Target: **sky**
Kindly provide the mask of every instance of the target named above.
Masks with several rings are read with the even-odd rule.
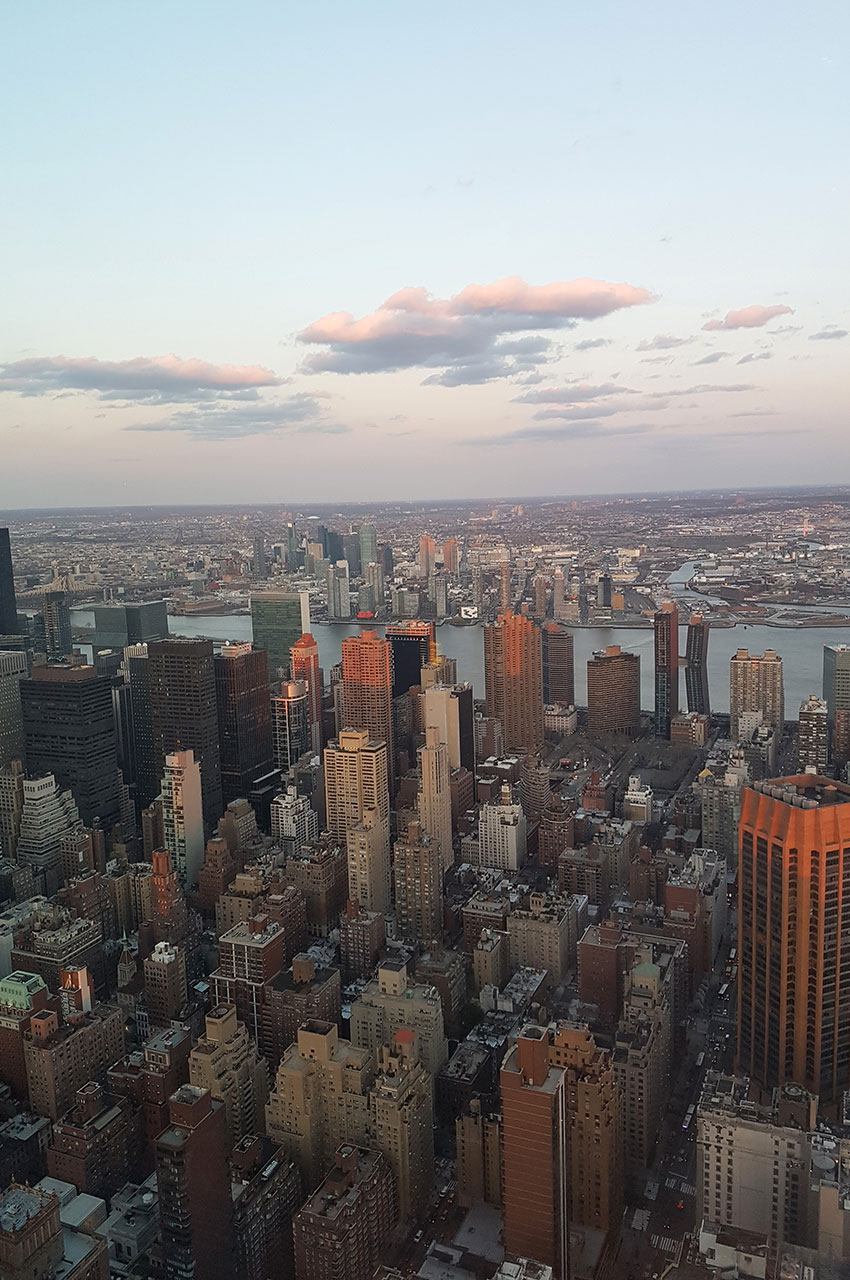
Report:
[[[850,482],[847,373],[850,366],[848,60],[850,12],[844,0],[634,4],[634,0],[429,3],[94,2],[4,5],[0,35],[0,508],[151,503],[390,501]]]

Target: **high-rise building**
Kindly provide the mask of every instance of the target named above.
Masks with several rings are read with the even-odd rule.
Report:
[[[185,951],[167,942],[158,942],[143,962],[145,1001],[150,1027],[154,1029],[167,1028],[176,1020],[186,1002],[188,993]]]
[[[161,776],[166,754],[192,751],[201,771],[204,821],[213,828],[223,810],[215,675],[212,641],[199,639],[169,639],[149,642],[148,661],[152,729],[155,760]]]
[[[89,1010],[73,1011],[71,1018],[60,1021],[60,1016],[53,1009],[43,1009],[33,1014],[23,1040],[30,1108],[38,1114],[47,1116],[55,1121],[73,1106],[77,1091],[91,1080],[105,1081],[106,1071],[122,1055],[124,1015],[118,1005],[89,1003]]]
[[[396,1219],[396,1194],[391,1166],[380,1152],[344,1143],[336,1153],[334,1167],[293,1219],[296,1280],[371,1280],[392,1237]]]
[[[703,715],[710,715],[710,697],[707,664],[707,660],[710,631],[710,624],[700,613],[694,613],[690,618],[687,631],[686,648],[686,669],[685,673],[688,710]]]
[[[535,619],[541,622],[546,619],[548,603],[548,586],[545,574],[539,573],[533,578],[534,601],[533,615]]]
[[[425,745],[419,748],[418,755],[420,782],[418,798],[418,811],[421,830],[429,836],[437,852],[441,867],[446,870],[453,864],[452,825],[450,779],[451,768],[446,744],[441,741],[439,727],[427,724],[425,731]]]
[[[230,1156],[231,1190],[235,1244],[235,1280],[251,1280],[274,1275],[290,1277],[294,1274],[292,1238],[292,1219],[302,1200],[300,1177],[296,1166],[275,1143],[257,1133],[247,1136],[234,1146]]]
[[[72,791],[84,824],[90,826],[98,818],[107,830],[120,819],[120,805],[117,742],[110,680],[98,676],[94,666],[45,665],[34,667],[31,677],[20,682],[20,688],[28,770],[34,774],[53,774],[60,786]]]
[[[366,808],[360,820],[348,828],[346,842],[349,899],[368,911],[387,913],[391,907],[391,877],[388,827],[379,810],[374,808]]]
[[[823,1102],[836,1101],[850,1085],[850,956],[842,940],[850,915],[850,787],[815,775],[805,774],[752,784],[742,791],[738,883],[738,944],[739,956],[737,1069],[755,1079],[766,1090],[791,1080],[820,1096]]]
[[[42,603],[42,616],[44,620],[46,651],[49,660],[60,660],[71,655],[73,651],[73,645],[70,612],[65,592],[45,592]]]
[[[19,630],[9,529],[0,527],[0,636],[17,635]]]
[[[305,633],[296,641],[291,650],[291,669],[293,681],[303,681],[307,689],[310,724],[311,750],[317,755],[322,749],[322,698],[323,694],[322,679],[317,642],[311,634]]]
[[[20,681],[27,676],[27,661],[25,653],[0,650],[0,771],[9,770],[12,760],[23,760],[25,753],[25,739],[21,700]]]
[[[447,746],[450,770],[463,768],[474,774],[475,766],[475,747],[473,692],[471,684],[449,685],[438,683],[425,688],[422,695],[423,703],[422,720],[425,726],[436,726],[439,732],[439,741]]]
[[[442,549],[443,559],[443,564],[445,572],[451,574],[457,574],[459,570],[459,544],[457,538],[452,537],[448,539],[444,540]]]
[[[575,964],[577,940],[577,907],[575,897],[537,891],[530,894],[527,906],[511,911],[507,921],[510,955],[513,965],[548,971],[555,984],[564,981],[568,972]]]
[[[620,645],[612,645],[601,651],[595,652],[587,664],[588,727],[591,733],[610,733],[636,737],[640,731],[640,657],[636,654],[622,651]]]
[[[572,632],[554,622],[546,622],[541,629],[542,643],[542,676],[543,702],[548,705],[561,703],[569,706],[575,704],[574,659],[574,644]]]
[[[393,687],[393,656],[389,640],[380,637],[376,631],[365,628],[359,637],[349,637],[342,641],[343,711],[345,728],[367,732],[370,738],[386,745],[388,773],[392,784],[394,776]]]
[[[146,644],[150,640],[167,638],[169,634],[167,607],[165,600],[121,604],[99,605],[94,608],[95,639],[97,647],[119,650]]]
[[[250,601],[254,645],[267,651],[270,681],[274,682],[280,678],[279,672],[283,670],[284,676],[290,674],[290,651],[300,636],[310,631],[309,592],[266,591],[251,594]]]
[[[430,576],[434,568],[436,555],[436,544],[434,539],[425,532],[420,536],[419,543],[419,574],[421,578],[426,579]]]
[[[669,739],[671,719],[678,713],[678,696],[679,674],[678,669],[679,651],[678,610],[674,602],[665,602],[654,616],[654,653],[655,699],[654,732],[657,737]]]
[[[244,922],[238,923],[219,937],[219,966],[211,976],[214,1000],[218,1004],[235,1005],[238,1018],[245,1023],[252,1038],[258,1042],[261,1034],[263,991],[264,985],[285,967],[286,932],[282,926],[265,915],[257,915]]]
[[[458,1203],[466,1208],[478,1203],[502,1205],[501,1139],[501,1117],[497,1114],[486,1115],[481,1108],[481,1098],[473,1095],[466,1109],[457,1117],[455,1130],[457,1161],[457,1189]]]
[[[392,695],[397,697],[407,692],[410,688],[421,685],[421,668],[436,659],[435,627],[432,622],[414,619],[403,623],[389,625],[386,630],[386,637],[392,649]]]
[[[184,1083],[169,1100],[169,1125],[155,1141],[155,1159],[166,1280],[233,1280],[233,1243],[231,1185],[226,1156],[227,1150],[226,1109],[222,1102],[213,1098],[209,1091]]]
[[[359,532],[361,566],[364,571],[367,565],[378,562],[378,551],[376,529],[373,521],[367,520],[361,524]]]
[[[318,839],[319,831],[318,815],[310,804],[308,797],[299,794],[294,786],[288,786],[286,792],[275,797],[272,802],[270,811],[271,821],[271,833],[274,840],[289,853],[297,852],[306,844],[310,844]]]
[[[344,842],[350,829],[361,821],[367,809],[377,810],[387,833],[389,829],[389,805],[387,748],[385,742],[372,740],[367,731],[347,729],[340,733],[338,739],[330,743],[324,753],[326,824],[328,831],[339,840]]]
[[[281,682],[280,693],[272,696],[271,706],[272,735],[274,764],[284,774],[290,774],[301,757],[311,749],[310,702],[306,682],[299,680]]]
[[[543,742],[542,644],[540,631],[529,618],[506,611],[500,614],[496,622],[484,626],[484,660],[487,715],[501,720],[505,749],[510,750],[532,750]]]
[[[346,619],[351,617],[352,613],[350,584],[349,565],[346,560],[340,559],[328,566],[327,575],[328,617],[332,619]]]
[[[168,753],[165,757],[161,793],[164,845],[171,853],[180,882],[187,890],[195,885],[202,865],[205,850],[201,767],[195,759],[192,750]]]
[[[224,645],[214,659],[222,792],[222,798],[225,805],[232,800],[248,796],[256,779],[264,777],[273,766],[269,696],[268,659],[266,653],[248,643]]]
[[[428,1071],[435,1076],[447,1060],[448,1052],[441,998],[435,987],[429,984],[416,983],[409,981],[407,962],[400,960],[388,960],[379,965],[377,977],[368,982],[356,1000],[352,1002],[350,1019],[352,1043],[376,1053],[379,1047],[393,1044],[397,1032],[405,1030],[416,1034],[419,1057]]]
[[[827,702],[831,759],[838,764],[843,764],[850,760],[850,645],[824,645],[823,660],[823,698]]]
[[[828,710],[826,702],[812,694],[800,707],[798,723],[798,768],[800,772],[812,772],[819,775],[825,774],[829,760],[829,739]]]
[[[290,969],[270,979],[266,986],[263,1002],[262,1051],[275,1072],[287,1048],[296,1041],[298,1030],[305,1022],[316,1019],[337,1024],[341,1017],[341,982],[339,969],[330,967],[317,967],[313,957],[302,951],[294,956]],[[256,1124],[261,1125],[263,1116],[259,1116]]]
[[[513,603],[513,598],[511,576],[511,565],[509,560],[505,560],[500,563],[500,608],[502,612],[507,612],[511,611]]]
[[[265,579],[267,575],[265,538],[262,534],[254,535],[253,544],[253,576],[258,579]]]
[[[758,722],[780,734],[784,725],[784,700],[782,659],[775,651],[766,649],[764,655],[750,655],[748,649],[738,649],[730,660],[730,735],[733,741],[738,741],[744,732],[746,722],[751,718],[747,715],[752,712],[756,719],[752,725],[747,725],[751,730]]]
[[[189,1080],[193,1086],[206,1091],[224,1104],[230,1146],[264,1128],[264,1111],[269,1089],[268,1067],[264,1058],[260,1056],[256,1043],[249,1037],[245,1024],[238,1020],[235,1005],[218,1005],[205,1016],[205,1032],[196,1042],[189,1059]]]
[[[564,1068],[550,1064],[550,1033],[545,1027],[528,1025],[506,1055],[501,1068],[504,1226],[504,1243],[506,1251],[550,1266],[557,1280],[567,1280],[569,1269],[568,1103]]]
[[[428,945],[440,939],[443,929],[443,869],[439,846],[416,822],[411,822],[403,839],[397,840],[394,848],[393,869],[395,892],[396,925],[398,936],[409,941],[418,941]]]
[[[150,694],[150,674],[147,643],[125,647],[124,653],[124,668],[130,691],[134,745],[136,800],[139,811],[146,809],[158,795],[161,772],[161,762],[157,758],[154,743]]]
[[[342,544],[343,557],[348,563],[351,577],[356,578],[362,575],[363,569],[361,558],[361,553],[359,532],[352,530],[343,536]]]
[[[566,609],[565,582],[565,576],[562,568],[556,568],[553,573],[553,617],[557,620],[565,617]]]
[[[422,1217],[432,1194],[434,1177],[434,1150],[433,1081],[418,1056],[415,1032],[405,1028],[397,1031],[391,1046],[382,1046],[377,1053],[377,1075],[370,1093],[370,1108],[375,1144],[387,1159],[394,1175],[399,1221],[404,1222]]]

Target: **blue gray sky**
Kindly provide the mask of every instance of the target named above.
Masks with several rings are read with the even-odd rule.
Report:
[[[340,3],[62,3],[6,5],[0,49],[4,199],[0,204],[0,507],[141,502],[289,502],[597,492],[725,485],[848,482],[848,219],[847,4],[834,2],[597,3]]]

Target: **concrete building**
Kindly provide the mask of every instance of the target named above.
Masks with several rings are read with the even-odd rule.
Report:
[[[473,773],[475,765],[473,690],[470,684],[450,684],[439,682],[423,688],[422,700],[423,704],[422,721],[425,726],[435,725],[439,732],[439,741],[447,746],[450,769],[464,768]]]
[[[0,771],[9,770],[13,760],[23,760],[25,753],[25,738],[21,703],[20,682],[28,674],[26,653],[0,651]]]
[[[443,931],[443,867],[440,847],[422,827],[419,822],[410,822],[405,838],[397,841],[394,847],[393,868],[396,926],[398,936],[409,941],[418,941],[427,945],[439,939]]]
[[[311,706],[306,682],[300,680],[281,682],[280,691],[271,697],[271,728],[274,765],[285,775],[290,775],[301,757],[312,748]]]
[[[218,1005],[205,1018],[205,1034],[199,1037],[189,1057],[189,1079],[192,1086],[207,1091],[224,1104],[229,1147],[262,1129],[269,1088],[268,1065],[249,1036],[245,1024],[237,1020],[236,1005]]]
[[[562,982],[575,965],[578,921],[576,899],[543,892],[535,892],[530,895],[527,907],[513,910],[507,918],[511,965],[548,971],[556,984]]]
[[[91,1080],[104,1082],[108,1068],[123,1055],[123,1012],[117,1005],[96,1004],[87,1012],[74,1016],[70,1021],[60,1022],[59,1014],[49,1008],[34,1012],[24,1038],[24,1048],[29,1104],[32,1110],[55,1121],[73,1107],[77,1092]]]
[[[843,764],[850,760],[850,645],[824,645],[823,658],[823,698],[827,703],[831,758],[836,764]]]
[[[166,1028],[176,1019],[186,1003],[188,991],[185,951],[169,942],[158,942],[143,962],[145,1002],[150,1029]]]
[[[370,1114],[374,1143],[386,1158],[394,1174],[398,1221],[404,1223],[425,1217],[434,1184],[434,1147],[433,1084],[432,1077],[418,1058],[415,1032],[406,1028],[396,1033],[391,1047],[381,1046],[377,1056],[377,1074],[370,1092]]]
[[[467,1208],[479,1202],[499,1206],[502,1202],[501,1135],[501,1119],[498,1114],[484,1115],[479,1098],[472,1098],[467,1109],[458,1116],[455,1126],[456,1149],[457,1189],[458,1203]]]
[[[420,783],[418,798],[419,823],[422,831],[428,835],[436,849],[441,868],[446,870],[453,865],[452,820],[450,781],[450,765],[448,747],[441,739],[439,726],[427,725],[425,729],[425,744],[418,749],[418,759]]]
[[[739,649],[730,660],[730,737],[737,742],[742,735],[742,717],[751,712],[760,713],[762,723],[780,734],[784,725],[784,695],[782,659],[775,651],[767,649],[763,655],[750,655],[748,649]]]
[[[190,888],[196,884],[203,861],[205,845],[201,769],[192,750],[167,753],[165,757],[161,796],[164,846],[171,852],[179,879],[184,888]]]
[[[304,845],[313,843],[318,839],[319,831],[318,816],[306,796],[300,795],[294,786],[288,786],[285,792],[275,797],[271,805],[271,831],[273,840],[288,852],[295,852]]]
[[[813,694],[799,706],[797,757],[799,773],[811,772],[823,776],[827,770],[829,762],[829,731],[827,703]]]
[[[391,872],[388,829],[378,809],[368,807],[356,824],[348,828],[346,843],[348,875],[348,898],[367,911],[386,913],[391,909],[392,896],[391,887]]]
[[[322,1021],[337,1024],[341,1017],[341,985],[340,970],[329,967],[317,967],[313,957],[306,953],[299,953],[293,958],[292,967],[268,980],[263,998],[261,1041],[262,1050],[271,1067],[275,1072],[286,1049],[296,1041],[298,1028],[308,1021]]]
[[[513,803],[510,786],[506,784],[501,789],[500,801],[496,803],[485,803],[481,809],[478,832],[478,864],[507,871],[517,871],[525,861],[527,846],[527,824],[521,805]]]
[[[360,822],[367,809],[376,810],[389,842],[389,799],[387,742],[372,739],[366,730],[345,729],[340,732],[338,739],[329,744],[324,753],[325,792],[327,829],[335,838],[345,843],[350,828]]]
[[[351,1006],[351,1036],[353,1045],[376,1052],[383,1045],[391,1045],[397,1031],[404,1029],[415,1031],[420,1059],[431,1074],[436,1075],[448,1056],[442,1007],[438,992],[432,987],[410,983],[407,966],[404,961],[390,960],[379,966],[377,977],[369,982]]]
[[[343,711],[346,728],[366,733],[367,740],[383,743],[386,749],[388,775],[390,786],[394,786],[395,757],[393,715],[393,653],[389,639],[379,637],[377,631],[364,629],[360,637],[350,637],[342,641]]]
[[[219,938],[219,965],[210,978],[215,1002],[219,1005],[235,1005],[239,1020],[245,1023],[252,1038],[259,1043],[260,1036],[264,985],[284,968],[285,934],[282,926],[265,915],[257,915],[229,930]]]
[[[247,1136],[235,1145],[230,1155],[230,1174],[235,1256],[235,1280],[255,1280],[259,1277],[276,1274],[291,1276],[294,1270],[294,1255],[292,1241],[292,1220],[302,1200],[300,1178],[297,1167],[275,1143],[257,1133]]]
[[[522,749],[529,752],[542,743],[544,737],[543,722],[542,646],[541,633],[531,619],[509,612],[507,606],[495,623],[484,624],[484,654],[487,715],[501,720],[505,747],[509,750]]]
[[[396,1220],[394,1178],[388,1163],[380,1153],[346,1143],[337,1148],[334,1166],[293,1220],[296,1280],[370,1280],[392,1236]]]
[[[640,657],[636,654],[622,651],[620,646],[614,645],[594,653],[587,666],[588,730],[595,734],[607,733],[635,737],[640,733]]]

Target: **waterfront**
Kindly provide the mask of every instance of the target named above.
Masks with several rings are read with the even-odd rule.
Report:
[[[821,694],[823,645],[850,643],[850,631],[843,627],[787,627],[741,624],[733,627],[715,628],[710,633],[708,668],[713,711],[720,713],[729,712],[729,659],[739,647],[747,647],[751,653],[762,653],[766,647],[775,649],[783,658],[785,687],[786,717],[795,720],[800,702],[812,693]],[[616,644],[641,655],[641,701],[643,709],[651,709],[654,701],[653,678],[653,634],[652,629],[609,626],[573,628],[577,703],[586,704],[586,662],[594,651]],[[483,640],[480,626],[443,626],[437,629],[439,651],[458,660],[458,679],[472,682],[476,698],[484,697]],[[169,616],[170,634],[206,637],[218,642],[251,640],[251,618],[247,614],[201,617]],[[361,626],[355,625],[316,625],[314,631],[326,680],[331,667],[340,660],[340,645],[347,636],[360,634]],[[94,615],[88,611],[71,611],[74,627],[92,627]],[[680,674],[680,706],[686,708],[683,670]],[[686,626],[680,628],[679,653],[685,650]]]

